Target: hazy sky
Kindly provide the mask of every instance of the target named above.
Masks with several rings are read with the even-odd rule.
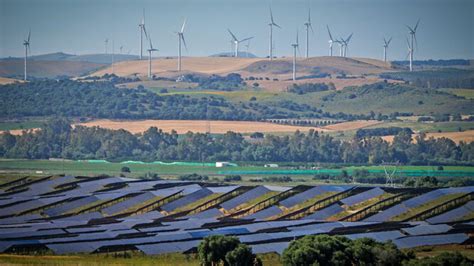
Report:
[[[23,55],[24,49],[21,43],[32,28],[31,47],[33,55],[60,51],[74,54],[103,53],[105,49],[104,38],[114,39],[116,53],[122,44],[124,53],[139,54],[139,26],[143,7],[146,11],[146,27],[151,34],[154,45],[160,50],[158,56],[177,55],[177,36],[173,33],[179,29],[184,18],[189,19],[185,34],[189,50],[183,55],[204,56],[230,50],[228,27],[240,38],[255,36],[250,45],[250,52],[266,57],[268,50],[268,37],[269,5],[271,4],[276,22],[283,28],[273,30],[277,56],[291,55],[296,29],[300,30],[301,54],[304,55],[304,24],[307,14],[307,6],[311,5],[314,34],[310,38],[310,55],[328,55],[328,35],[325,28],[327,23],[335,36],[347,36],[354,33],[348,52],[349,56],[381,58],[383,50],[382,45],[384,36],[393,38],[388,55],[389,59],[405,59],[407,54],[406,37],[408,33],[405,24],[414,25],[419,17],[421,20],[417,35],[419,49],[415,53],[415,59],[474,58],[474,0],[267,0],[156,0],[152,1],[110,0],[0,0],[0,57]]]

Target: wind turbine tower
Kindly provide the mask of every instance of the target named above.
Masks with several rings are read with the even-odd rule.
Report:
[[[273,59],[273,26],[274,26],[281,29],[281,27],[277,24],[275,22],[273,16],[271,6],[270,9],[270,18],[271,20],[269,24],[267,25],[270,27],[270,31],[269,48],[269,57],[272,62]]]
[[[228,28],[228,31],[232,38],[234,45],[234,57],[238,57],[239,48],[239,44],[242,42],[247,41],[253,38],[254,37],[249,37],[241,40],[237,39],[237,38]]]
[[[27,78],[27,63],[28,53],[30,50],[30,43],[31,29],[28,34],[28,36],[26,40],[24,40],[23,45],[25,46],[25,50],[24,67],[24,79],[26,82]]]
[[[412,45],[414,44],[410,44],[409,40],[407,39],[408,52],[409,62],[409,70],[412,71],[413,71],[413,50],[414,50]]]
[[[299,51],[299,45],[298,30],[296,33],[296,42],[291,45],[292,46],[294,51],[293,56],[293,73],[292,77],[293,81],[296,81],[296,64],[297,48]]]
[[[147,51],[149,52],[149,56],[148,73],[148,77],[151,78],[152,78],[152,53],[156,51],[158,51],[158,49],[153,48],[153,45],[151,40],[151,36],[149,34],[148,36],[149,42],[149,46],[150,46],[148,50]]]
[[[328,40],[329,46],[329,56],[333,56],[333,43],[336,42],[336,43],[339,41],[334,41],[332,35],[328,26],[327,24],[327,29],[329,36],[329,42]]]
[[[409,33],[411,37],[411,41],[409,46],[410,52],[410,71],[412,71],[412,64],[414,56],[414,44],[415,42],[417,46],[416,34],[417,28],[419,24],[420,20],[419,18],[416,24],[413,28],[407,25],[406,27],[409,29]]]
[[[179,32],[177,32],[178,38],[178,71],[181,71],[181,66],[182,66],[181,62],[182,54],[182,42],[184,46],[187,51],[186,41],[185,43],[184,35],[184,31],[186,23],[186,19],[185,19]]]
[[[308,12],[308,18],[307,22],[304,23],[304,25],[306,28],[306,52],[305,57],[308,58],[309,58],[309,32],[310,28],[311,30],[314,35],[314,31],[311,22],[311,12],[309,7]]]
[[[353,33],[352,33],[344,40],[345,39],[341,39],[341,40],[343,44],[343,57],[346,57],[347,55],[347,49],[350,41],[353,35]]]
[[[387,50],[390,43],[392,39],[392,38],[391,36],[388,40],[388,42],[384,37],[384,43],[383,47],[384,49],[383,54],[383,58],[384,62],[387,62]]]

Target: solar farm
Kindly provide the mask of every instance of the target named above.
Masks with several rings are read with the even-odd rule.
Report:
[[[347,185],[298,186],[292,187],[270,186],[245,186],[163,180],[140,180],[127,178],[113,177],[48,176],[37,179],[21,178],[0,185],[0,252],[18,254],[45,252],[58,255],[83,253],[88,254],[135,251],[148,255],[157,255],[171,253],[194,253],[201,239],[210,235],[235,235],[243,242],[250,245],[255,253],[282,253],[290,241],[306,235],[323,234],[344,235],[351,239],[369,237],[381,242],[391,240],[400,248],[410,248],[433,245],[450,245],[471,246],[474,229],[474,187],[424,189],[380,187],[366,187]]]

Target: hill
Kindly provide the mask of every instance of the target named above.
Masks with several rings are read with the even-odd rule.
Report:
[[[105,66],[105,64],[87,62],[73,61],[52,61],[32,60],[28,62],[28,74],[30,77],[43,78],[54,78],[58,76],[67,76],[74,77],[84,75],[92,71],[95,71]],[[24,71],[24,64],[23,59],[5,59],[0,61],[0,77],[22,78]]]

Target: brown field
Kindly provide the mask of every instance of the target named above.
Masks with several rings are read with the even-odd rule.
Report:
[[[469,142],[473,142],[474,140],[474,130],[466,130],[468,131],[458,132],[440,132],[426,133],[428,139],[429,138],[431,137],[436,138],[441,138],[443,137],[448,138],[452,140],[457,143],[462,142],[460,141]],[[383,139],[392,143],[394,136],[384,136]],[[412,135],[413,139],[417,135]]]
[[[99,69],[105,66],[105,64],[93,63],[89,62],[71,61],[47,61],[33,60],[28,63],[28,73],[30,76],[41,77],[54,78],[60,75],[63,75],[75,77]],[[0,60],[0,76],[22,76],[24,72],[24,63],[22,59],[20,60]]]
[[[90,126],[97,126],[110,129],[124,129],[133,133],[139,133],[144,131],[153,126],[161,129],[166,132],[171,132],[171,130],[175,130],[179,134],[183,134],[189,131],[196,132],[205,133],[207,129],[206,122],[205,120],[152,120],[130,121],[98,120],[79,124],[77,125]],[[212,133],[221,134],[231,131],[242,133],[250,133],[257,132],[268,133],[283,132],[281,133],[294,132],[297,130],[304,131],[308,131],[311,129],[316,129],[319,131],[325,131],[327,130],[308,127],[285,125],[263,122],[241,121],[210,121],[210,128]]]
[[[252,63],[263,59],[253,58],[241,58],[219,57],[184,57],[182,60],[183,72],[197,72],[205,74],[223,74],[238,71]],[[126,61],[115,64],[114,69],[116,75],[123,76],[128,76],[138,74],[138,76],[146,76],[148,69],[148,60],[137,60],[133,61]],[[182,74],[176,71],[177,65],[177,59],[175,58],[168,59],[162,58],[157,58],[152,60],[152,72],[161,76],[167,72],[170,72],[176,76]],[[111,73],[111,68],[109,67],[91,74],[93,76],[101,76],[106,73]]]
[[[0,77],[0,85],[11,84],[11,83],[20,82],[24,82],[21,80],[9,78]]]
[[[352,121],[334,124],[323,127],[323,129],[334,131],[346,131],[355,130],[375,125],[383,123],[382,121],[372,120],[360,120],[356,121]]]

